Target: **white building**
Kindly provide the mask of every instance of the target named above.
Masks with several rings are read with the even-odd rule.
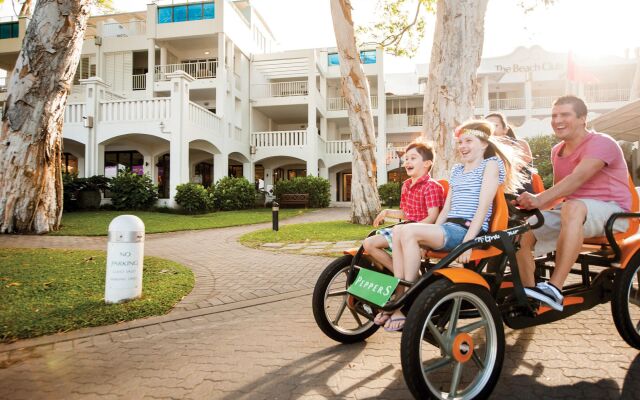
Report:
[[[227,175],[264,180],[266,184],[307,174],[318,175],[330,179],[333,202],[350,201],[351,145],[346,106],[340,87],[340,73],[335,49],[316,49],[275,52],[269,26],[247,0],[205,0],[201,3],[177,4],[149,4],[146,11],[91,17],[83,48],[82,57],[67,106],[63,135],[65,168],[82,176],[99,175],[114,176],[119,168],[126,167],[138,173],[148,173],[159,186],[161,198],[170,205],[177,185],[191,181],[208,185]],[[567,80],[567,55],[548,53],[538,47],[517,49],[508,56],[483,60],[479,72],[478,117],[492,111],[504,111],[520,136],[551,133],[548,117],[551,100],[571,90],[584,97],[595,115],[627,104],[637,62],[636,58],[612,58],[587,64],[575,60],[599,78],[597,83],[575,85]],[[384,55],[379,49],[364,49],[361,54],[370,89],[378,145],[378,184],[401,177],[396,150],[415,138],[422,129],[422,103],[426,66],[420,65],[414,74],[384,74]],[[0,23],[0,68],[12,73],[29,19]],[[6,99],[6,90],[0,93],[0,102]]]

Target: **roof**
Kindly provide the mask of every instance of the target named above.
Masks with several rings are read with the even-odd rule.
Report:
[[[640,140],[640,99],[637,99],[625,105],[602,115],[591,121],[591,125],[596,131],[606,133],[618,140],[623,140],[633,142]]]

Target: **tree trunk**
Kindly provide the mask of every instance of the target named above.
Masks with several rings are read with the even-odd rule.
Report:
[[[380,202],[377,189],[376,172],[376,151],[375,132],[371,107],[369,84],[363,70],[355,40],[353,21],[351,15],[352,6],[349,0],[331,0],[331,12],[340,61],[341,81],[342,92],[348,105],[349,124],[353,146],[352,157],[351,221],[357,224],[370,225],[380,210]]]
[[[456,159],[456,155],[453,129],[466,120],[473,117],[475,98],[478,90],[476,72],[481,60],[484,36],[484,18],[488,0],[438,0],[436,8],[437,16],[426,91],[424,99],[424,112],[423,135],[434,142],[437,159],[433,167],[432,176],[437,179],[446,178]]]
[[[0,135],[0,233],[44,233],[58,228],[62,210],[61,152],[64,111],[69,91],[78,63],[92,0],[38,0],[23,41],[23,46],[10,79]]]

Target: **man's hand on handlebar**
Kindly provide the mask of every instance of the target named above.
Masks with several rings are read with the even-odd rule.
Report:
[[[525,209],[529,210],[538,209],[543,205],[537,195],[527,192],[523,192],[525,193],[520,194],[516,200],[518,206]]]

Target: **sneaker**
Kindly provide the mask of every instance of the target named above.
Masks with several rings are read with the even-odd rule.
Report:
[[[524,289],[525,293],[528,297],[533,298],[542,302],[554,309],[558,311],[563,311],[563,296],[557,288],[553,285],[547,282],[540,282],[534,287],[528,287]]]

